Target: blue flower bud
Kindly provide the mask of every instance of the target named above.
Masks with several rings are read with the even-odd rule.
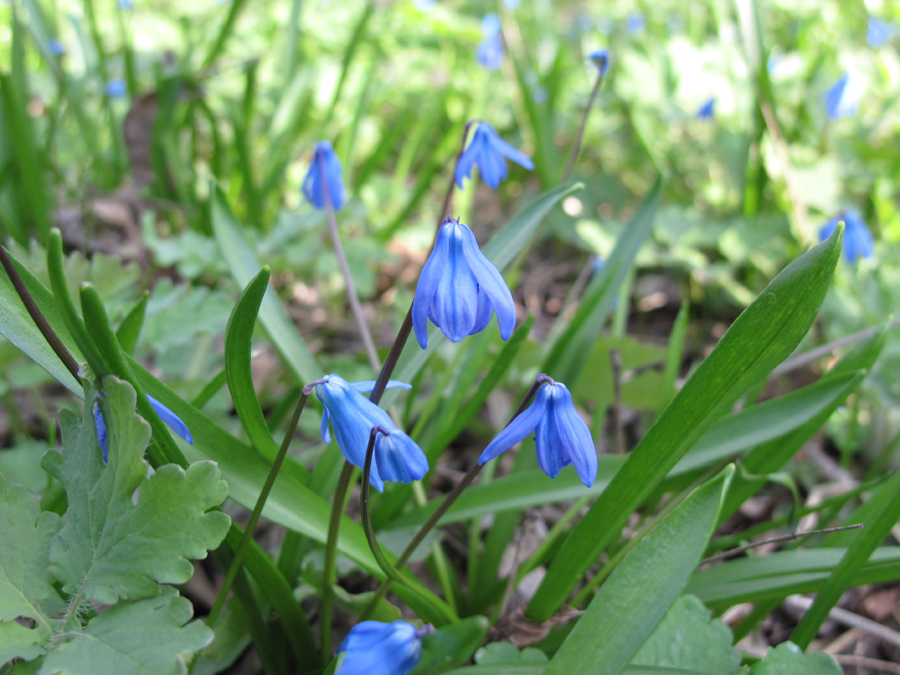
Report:
[[[849,262],[854,262],[861,258],[870,258],[874,252],[874,242],[870,231],[858,212],[853,209],[847,209],[831,220],[819,230],[820,241],[827,239],[834,231],[839,221],[843,221],[845,225],[843,244],[843,252]]]
[[[497,314],[501,337],[507,341],[515,327],[516,311],[512,295],[500,272],[482,253],[472,232],[466,225],[448,217],[439,230],[433,251],[424,265],[415,293],[412,309],[412,322],[417,340],[423,349],[427,347],[427,322],[429,318],[453,343],[485,329],[493,313]]]
[[[476,53],[476,59],[486,70],[495,70],[499,68],[502,63],[504,55],[504,48],[502,38],[499,33],[486,37],[480,44]]]
[[[182,420],[163,404],[148,394],[147,398],[163,422],[167,424],[175,433],[189,444],[193,444],[192,436],[189,430]],[[106,426],[98,403],[95,402],[93,406],[93,415],[99,444],[102,450],[104,463],[108,462],[108,439]]]
[[[645,19],[641,13],[637,12],[632,12],[627,18],[627,26],[629,33],[636,34],[643,32],[646,24]]]
[[[507,158],[530,170],[534,168],[532,160],[522,152],[502,140],[491,125],[486,122],[480,122],[471,141],[460,157],[455,170],[455,180],[458,186],[463,188],[463,178],[471,178],[472,168],[477,166],[483,180],[490,188],[498,189],[501,180],[508,176]]]
[[[388,434],[377,434],[369,483],[379,492],[383,491],[383,481],[408,483],[423,478],[428,469],[427,459],[419,446],[393,423],[387,412],[361,394],[373,391],[375,381],[370,381],[351,384],[339,376],[331,374],[314,383],[316,394],[325,407],[320,428],[322,439],[326,444],[330,443],[329,420],[332,424],[339,448],[347,461],[360,468],[364,467],[366,453],[372,428],[378,424],[386,430]],[[392,380],[387,383],[387,388],[397,387],[411,389],[410,385]]]
[[[420,629],[404,621],[396,621],[389,623],[374,621],[365,621],[354,626],[341,644],[338,652],[346,653],[335,675],[408,675],[422,658],[422,637],[434,631],[433,626],[427,625]]]
[[[712,97],[701,106],[695,115],[696,119],[713,119],[715,115],[714,111],[715,99],[716,98]]]
[[[867,42],[870,47],[875,48],[879,48],[884,46],[893,38],[896,33],[896,28],[894,24],[890,24],[876,17],[870,17],[868,22],[867,31]]]
[[[851,115],[855,113],[861,98],[863,90],[863,84],[858,76],[851,76],[849,72],[844,72],[833,86],[826,91],[825,98],[825,104],[828,117],[832,120]]]
[[[302,190],[305,197],[318,209],[324,209],[326,204],[323,188],[322,178],[324,172],[325,187],[333,209],[337,211],[341,209],[344,203],[344,188],[341,163],[329,141],[322,141],[316,146],[312,163],[303,183]]]
[[[583,483],[589,488],[595,481],[598,467],[596,449],[588,427],[574,407],[571,395],[565,386],[544,375],[538,377],[548,384],[539,388],[532,404],[492,440],[478,460],[481,466],[523,440],[534,431],[538,463],[541,469],[551,478],[555,478],[563,467],[572,464]]]
[[[608,50],[604,48],[600,48],[595,50],[588,55],[589,60],[596,66],[600,74],[601,75],[605,75],[609,67],[610,58]]]
[[[105,90],[107,95],[111,98],[122,98],[126,96],[127,92],[127,88],[126,83],[121,79],[115,78],[108,81]]]
[[[66,49],[64,45],[59,41],[51,38],[48,42],[48,49],[50,53],[57,56],[62,55],[66,53]]]

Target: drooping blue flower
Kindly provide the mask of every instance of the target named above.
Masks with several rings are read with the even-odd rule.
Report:
[[[432,10],[436,4],[436,0],[413,0],[413,3],[416,9],[423,12],[428,12]]]
[[[383,481],[408,483],[422,478],[428,470],[427,459],[419,446],[394,424],[387,412],[369,400],[363,393],[372,392],[375,381],[349,383],[339,376],[331,374],[314,383],[316,394],[325,407],[321,424],[321,437],[326,444],[330,443],[329,420],[332,424],[339,448],[347,461],[360,468],[364,467],[366,453],[372,428],[377,425],[386,430],[388,434],[377,434],[370,476],[370,484],[379,492],[383,491]],[[410,385],[392,380],[387,383],[387,389],[396,387],[411,389]]]
[[[193,444],[192,436],[189,430],[182,420],[163,404],[153,397],[147,394],[148,400],[159,416],[161,420],[169,426],[175,433],[189,444]],[[102,450],[104,463],[108,462],[108,437],[106,427],[99,404],[95,402],[93,406],[93,415],[99,444]]]
[[[332,208],[336,211],[341,209],[345,201],[343,180],[341,163],[335,152],[331,143],[327,140],[317,143],[311,165],[303,183],[302,191],[307,200],[311,202],[318,210],[326,207],[325,191],[323,191],[322,176],[324,171],[325,185]]]
[[[502,63],[504,55],[504,50],[503,41],[501,35],[495,34],[484,39],[479,45],[476,54],[476,58],[479,64],[488,70],[495,70],[499,68]]]
[[[863,88],[862,82],[858,76],[852,76],[847,72],[843,72],[838,81],[825,93],[825,104],[828,117],[833,120],[854,114],[861,99]]]
[[[481,24],[482,35],[486,38],[493,37],[500,34],[501,26],[501,21],[499,15],[493,12],[488,12],[483,18]]]
[[[551,478],[555,478],[563,467],[572,464],[583,483],[589,488],[596,479],[598,464],[595,446],[588,427],[574,407],[571,395],[565,385],[554,381],[546,375],[539,375],[538,380],[546,383],[538,389],[533,403],[492,440],[479,458],[480,466],[523,440],[534,431],[538,463],[542,470]]]
[[[485,183],[492,188],[497,189],[501,181],[508,176],[507,158],[529,170],[535,168],[532,160],[526,155],[501,139],[491,125],[486,122],[480,122],[471,141],[464,151],[457,164],[455,172],[455,180],[458,186],[463,188],[463,178],[471,178],[472,168],[477,166]]]
[[[823,226],[819,232],[820,241],[827,239],[834,231],[839,221],[845,222],[845,228],[843,242],[843,252],[848,261],[852,263],[861,258],[870,258],[874,252],[874,244],[872,235],[863,219],[855,209],[846,209]]]
[[[627,18],[627,27],[629,32],[633,34],[641,33],[645,27],[645,20],[642,14],[638,12],[632,12]]]
[[[51,38],[48,42],[47,47],[50,53],[57,56],[62,55],[66,53],[65,47],[59,40]]]
[[[868,21],[867,32],[867,42],[870,47],[875,48],[880,48],[887,44],[889,40],[893,38],[896,32],[895,26],[875,17],[870,17]]]
[[[115,78],[108,81],[105,90],[107,95],[111,98],[122,98],[126,96],[127,92],[127,87],[125,81],[119,78]]]
[[[364,621],[353,627],[340,646],[339,652],[346,652],[336,675],[408,675],[422,658],[422,637],[434,631],[433,626],[427,625],[420,629],[406,622],[397,620],[391,623],[386,623],[375,621]]]
[[[605,75],[609,67],[609,62],[610,62],[608,49],[600,48],[591,52],[588,56],[589,60],[596,66],[600,74],[601,75]]]
[[[503,3],[508,9],[513,10],[518,9],[520,5],[520,0],[503,0]]]
[[[412,322],[417,340],[423,349],[427,347],[427,322],[429,318],[453,343],[484,329],[490,321],[492,313],[496,313],[502,339],[507,340],[516,326],[516,310],[512,295],[501,274],[479,249],[475,236],[465,224],[448,217],[439,230],[433,250],[422,270],[415,293],[412,309]]]
[[[117,6],[121,10],[133,10],[134,6],[133,0],[118,0]]]
[[[695,115],[696,119],[702,119],[709,120],[713,119],[715,115],[714,110],[715,102],[715,98],[711,97],[700,107]]]

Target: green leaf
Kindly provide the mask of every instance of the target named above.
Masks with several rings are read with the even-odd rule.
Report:
[[[591,601],[587,609],[552,660],[545,675],[617,675],[622,672],[671,606],[700,560],[714,529],[722,499],[734,470],[733,464],[715,478],[698,488],[653,529],[619,564]]]
[[[495,664],[460,668],[450,671],[450,675],[542,675],[550,670],[547,663],[529,663],[521,662],[514,663]],[[682,669],[651,666],[627,666],[622,675],[704,675],[695,671]]]
[[[259,318],[271,340],[287,366],[301,385],[321,376],[324,372],[314,358],[274,290],[268,289],[265,294],[259,314]],[[258,261],[253,248],[244,235],[240,224],[234,216],[221,189],[213,185],[211,200],[211,215],[214,231],[236,282],[242,288],[248,285],[262,266]]]
[[[842,675],[842,668],[828,655],[822,652],[806,654],[791,642],[786,642],[773,649],[770,648],[765,657],[751,667],[750,675]]]
[[[527,608],[528,616],[539,621],[546,621],[566,599],[583,574],[621,530],[630,515],[711,425],[728,410],[738,398],[763,378],[795,349],[812,324],[827,290],[840,255],[843,230],[839,227],[829,239],[813,248],[782,271],[738,318],[639,443],[613,481],[567,538]]]
[[[199,620],[187,623],[192,615],[192,605],[188,600],[179,596],[172,587],[161,587],[161,596],[135,602],[120,603],[94,617],[82,632],[67,634],[72,637],[48,654],[40,671],[41,675],[51,675],[69,673],[90,673],[94,675],[120,675],[124,672],[134,675],[177,675],[186,672],[185,655],[200,650],[213,639],[213,632]]]
[[[223,540],[231,521],[224,513],[209,510],[223,503],[228,489],[214,462],[195,462],[186,472],[176,465],[163,465],[149,478],[145,478],[148,466],[142,457],[150,436],[149,424],[134,413],[135,391],[122,381],[109,377],[104,379],[105,396],[99,401],[108,433],[109,464],[104,464],[97,442],[90,398],[84,409],[85,422],[79,423],[75,415],[64,410],[59,414],[63,433],[63,453],[47,452],[42,463],[45,469],[60,481],[66,490],[69,505],[65,524],[50,549],[51,570],[69,594],[82,592],[85,598],[112,605],[119,597],[133,599],[158,595],[158,583],[183,583],[189,579],[194,569],[187,558],[205,558],[207,549],[214,548]],[[131,501],[136,488],[141,487],[137,505]]]
[[[15,622],[2,622],[0,626],[0,666],[15,658],[27,660],[32,660],[44,653],[45,645],[51,637],[50,631],[40,625],[33,629]]]
[[[675,602],[632,660],[633,665],[663,666],[692,669],[705,675],[729,675],[741,664],[741,654],[733,647],[731,630],[719,619],[710,619],[710,612],[695,596],[682,595]]]
[[[483,642],[486,636],[489,624],[486,618],[481,616],[476,616],[464,619],[441,628],[423,638],[423,656],[416,668],[412,671],[412,675],[427,675],[444,671],[457,666],[470,658],[475,651]]]
[[[129,354],[133,354],[136,345],[139,338],[144,321],[149,297],[149,293],[145,292],[140,300],[124,318],[116,331],[116,335],[123,351]]]

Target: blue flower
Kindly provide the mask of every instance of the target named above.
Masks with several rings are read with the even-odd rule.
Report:
[[[115,78],[108,81],[105,90],[107,95],[111,98],[122,98],[126,96],[127,92],[127,87],[125,82],[119,78]]]
[[[479,249],[475,236],[465,224],[448,217],[439,230],[433,251],[423,267],[415,293],[412,309],[412,322],[417,340],[423,349],[427,347],[427,322],[429,318],[453,343],[484,329],[490,321],[492,313],[496,312],[502,339],[507,340],[516,326],[516,310],[512,295],[501,274]]]
[[[193,444],[192,436],[189,430],[182,420],[163,404],[148,394],[147,398],[163,422],[167,424],[176,434],[190,444]],[[93,406],[93,415],[99,444],[102,450],[104,463],[108,462],[108,439],[106,426],[98,403],[95,402]]]
[[[377,434],[369,483],[379,492],[383,491],[383,481],[408,483],[422,478],[428,470],[427,459],[419,446],[393,423],[388,413],[361,394],[373,391],[375,381],[351,383],[336,375],[331,374],[314,383],[316,393],[325,408],[321,424],[321,437],[327,445],[331,440],[328,425],[331,420],[338,446],[347,461],[361,469],[364,465],[366,452],[372,428],[377,425],[385,429],[387,434]],[[387,383],[387,388],[399,387],[409,389],[410,385],[392,380]]]
[[[509,9],[514,10],[519,8],[520,4],[520,0],[503,0],[503,4]]]
[[[714,119],[714,112],[715,98],[711,97],[700,107],[695,115],[696,119]]]
[[[502,62],[504,55],[504,50],[502,37],[498,34],[488,37],[486,37],[478,47],[476,54],[477,61],[488,70],[495,70],[499,68]]]
[[[302,190],[303,194],[316,208],[324,209],[326,204],[322,183],[323,168],[327,192],[332,208],[336,211],[341,209],[345,200],[341,163],[329,141],[322,141],[316,146],[312,163],[303,183]]]
[[[134,7],[133,0],[118,0],[118,8],[121,10],[133,10]]]
[[[493,12],[490,12],[483,17],[481,25],[482,34],[486,38],[494,37],[500,34],[501,26],[501,21],[499,15]]]
[[[432,10],[436,4],[435,0],[412,0],[415,8],[422,12],[427,12]]]
[[[386,623],[375,621],[365,621],[354,626],[341,644],[338,651],[346,653],[335,675],[408,675],[422,658],[422,637],[434,631],[433,626],[427,625],[420,629],[406,622],[397,620],[391,623]]]
[[[595,446],[588,427],[575,408],[570,394],[565,385],[554,381],[546,375],[539,375],[536,381],[548,383],[539,388],[532,405],[510,423],[485,449],[479,459],[480,466],[523,440],[534,431],[538,463],[543,471],[551,478],[555,478],[563,467],[573,464],[578,475],[586,486],[590,487],[596,479],[598,464]]]
[[[857,211],[853,209],[847,209],[831,220],[819,230],[820,241],[827,239],[834,231],[839,221],[843,221],[845,225],[843,244],[843,252],[850,263],[862,258],[870,258],[874,252],[874,245],[873,238],[867,226]]]
[[[471,178],[472,166],[477,166],[485,183],[491,188],[498,189],[501,180],[505,179],[508,175],[507,158],[530,170],[534,168],[532,160],[523,153],[501,139],[491,125],[486,122],[480,122],[471,142],[464,151],[457,164],[455,172],[455,179],[458,186],[463,188],[463,178]]]
[[[627,18],[627,27],[629,32],[633,34],[637,34],[643,31],[645,27],[645,20],[642,14],[638,12],[633,12]]]
[[[600,74],[601,75],[605,75],[609,66],[609,55],[608,50],[604,48],[593,50],[588,56],[589,60],[596,66]]]
[[[879,48],[887,44],[889,40],[893,37],[896,31],[895,26],[875,17],[870,17],[868,21],[867,32],[867,42],[870,47],[875,48]]]
[[[48,42],[48,50],[51,54],[59,56],[65,54],[66,50],[65,46],[59,41],[51,38]]]
[[[826,91],[825,98],[825,104],[828,117],[832,120],[851,115],[856,112],[862,93],[862,84],[858,77],[852,77],[848,72],[844,72],[833,86]]]

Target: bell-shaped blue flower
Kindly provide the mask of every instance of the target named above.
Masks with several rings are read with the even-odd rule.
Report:
[[[887,44],[894,36],[896,32],[896,27],[876,17],[870,17],[868,21],[867,30],[867,42],[871,48],[880,48]]]
[[[504,48],[502,38],[498,33],[485,38],[479,45],[476,54],[476,58],[479,64],[488,70],[496,70],[501,66],[504,56]]]
[[[526,155],[501,139],[491,125],[486,122],[480,122],[471,141],[462,154],[457,164],[455,172],[455,179],[458,186],[462,188],[464,178],[471,178],[472,168],[477,166],[485,183],[491,188],[498,189],[501,180],[508,176],[507,158],[530,170],[534,168],[532,160]]]
[[[827,239],[834,231],[839,221],[845,222],[845,229],[843,241],[843,252],[848,261],[852,263],[861,258],[870,258],[874,252],[874,244],[872,235],[859,213],[854,209],[847,209],[824,225],[819,232],[820,241]]]
[[[646,23],[643,15],[639,12],[634,12],[629,14],[626,21],[628,31],[633,34],[638,34],[644,31]]]
[[[844,72],[833,86],[826,91],[825,98],[826,111],[829,119],[834,120],[854,114],[862,97],[863,85],[859,76],[851,76],[849,72]]]
[[[569,391],[563,384],[554,381],[546,375],[540,375],[537,380],[547,383],[538,389],[533,403],[492,440],[479,458],[479,465],[484,464],[526,438],[534,431],[538,463],[542,470],[551,478],[555,478],[563,467],[572,464],[583,483],[589,488],[595,481],[598,467],[596,449],[588,427],[575,408]]]
[[[163,404],[148,394],[147,398],[163,422],[167,424],[175,433],[189,444],[193,444],[192,436],[189,430],[182,420]],[[93,406],[93,415],[99,444],[102,450],[104,463],[108,462],[108,438],[106,426],[98,403],[95,402]]]
[[[433,251],[423,267],[415,293],[412,309],[412,323],[417,340],[423,349],[427,347],[427,322],[429,318],[453,343],[484,329],[490,321],[492,314],[496,313],[502,339],[507,340],[516,326],[516,310],[512,295],[501,274],[480,250],[473,232],[463,223],[448,217],[439,230]]]
[[[377,434],[369,483],[379,492],[383,491],[383,481],[408,483],[422,478],[427,473],[428,463],[424,453],[418,445],[394,424],[387,412],[361,394],[373,391],[375,381],[349,383],[339,376],[331,374],[314,383],[316,394],[325,407],[321,424],[321,437],[326,444],[330,443],[329,420],[332,424],[339,448],[347,461],[360,468],[364,467],[366,453],[372,428],[377,425],[387,430],[388,434]],[[399,387],[409,389],[410,385],[392,380],[387,383],[387,388]]]
[[[307,200],[311,202],[318,209],[326,209],[326,191],[332,207],[335,211],[340,210],[345,202],[342,166],[330,142],[326,140],[317,144],[311,165],[302,185],[302,191]],[[324,175],[324,189],[323,186],[323,173]]]
[[[123,79],[115,78],[107,82],[105,90],[108,97],[113,98],[124,98],[127,94],[127,86]]]
[[[703,119],[710,120],[714,118],[715,114],[714,110],[715,102],[715,98],[713,97],[705,102],[698,110],[695,116],[698,119]]]
[[[422,656],[422,637],[434,631],[433,626],[427,625],[420,629],[407,622],[398,620],[391,623],[386,623],[375,621],[365,621],[354,626],[341,644],[338,652],[346,653],[335,675],[408,675],[418,664]]]
[[[598,70],[600,75],[605,75],[609,67],[610,59],[608,50],[604,48],[600,48],[593,51],[588,55],[588,59],[595,65]]]

